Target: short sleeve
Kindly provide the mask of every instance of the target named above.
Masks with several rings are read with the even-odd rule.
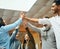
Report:
[[[38,22],[39,24],[43,24],[43,25],[47,24],[51,24],[50,23],[49,19],[45,18],[41,19],[39,19]]]

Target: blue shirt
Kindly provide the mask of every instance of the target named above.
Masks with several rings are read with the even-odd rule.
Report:
[[[1,26],[0,31],[0,46],[5,47],[7,49],[9,49],[10,41],[10,37],[8,31],[12,30],[13,29],[17,26],[21,24],[22,20],[22,18],[20,18],[14,23],[9,25],[3,26]]]
[[[14,30],[10,38],[10,49],[18,49],[19,45],[21,48],[21,42],[16,39],[16,34],[18,33],[18,29],[19,28],[15,29],[15,32]]]

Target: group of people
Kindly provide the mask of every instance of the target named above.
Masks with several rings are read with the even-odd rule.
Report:
[[[24,44],[22,48],[22,43],[17,39],[17,37],[19,33],[19,26],[20,26],[20,24],[22,23],[24,16],[23,16],[24,15],[23,13],[20,14],[20,18],[17,21],[11,24],[8,25],[5,24],[5,21],[2,18],[0,18],[0,49],[29,49],[29,48],[31,49],[29,46],[24,45],[27,44],[27,42],[30,42],[31,44],[32,49],[34,48],[35,49],[35,43],[34,43],[34,40],[31,40],[31,38],[29,37],[29,33],[31,37],[32,37],[32,34],[31,35],[28,28],[25,28],[27,30],[27,34],[25,35],[25,39],[23,44]],[[13,31],[11,36],[9,35],[9,31],[13,29],[16,29]],[[33,42],[30,41],[33,41]],[[33,38],[32,38],[33,39]],[[33,43],[33,44],[32,43]],[[29,45],[29,44],[28,45]],[[33,47],[32,46],[33,46]]]
[[[4,21],[1,17],[0,20],[0,48],[9,49],[13,46],[13,44],[10,48],[10,46],[13,41],[15,37],[15,35],[13,36],[12,34],[12,38],[10,37],[8,31],[9,31],[20,25],[20,24],[26,20],[28,22],[25,22],[25,25],[30,28],[34,30],[39,33],[41,33],[42,43],[42,49],[60,49],[60,37],[59,39],[60,35],[59,32],[60,34],[60,22],[59,24],[60,16],[60,0],[54,0],[54,1],[51,8],[54,12],[55,15],[56,13],[56,16],[52,17],[48,19],[48,18],[39,19],[31,18],[26,17],[26,15],[24,13],[20,14],[20,18],[15,22],[11,24],[7,25],[5,25]],[[44,26],[41,28],[39,28],[31,24],[30,22],[33,22],[38,24],[42,24]],[[30,48],[26,48],[24,49],[28,49]],[[17,29],[16,32],[18,31]],[[11,43],[10,44],[10,42],[11,42]],[[18,43],[19,43],[19,42],[18,41]],[[14,49],[14,48],[13,47],[13,49]]]
[[[25,28],[26,29],[26,33],[25,33],[24,37],[21,37],[21,38],[23,38],[23,41],[20,40],[20,38],[17,37],[20,37],[21,32],[19,32],[19,27],[16,27],[15,30],[13,32],[10,38],[10,49],[35,49],[35,42],[34,39],[31,33],[30,32],[28,27]],[[22,36],[22,35],[21,36]]]

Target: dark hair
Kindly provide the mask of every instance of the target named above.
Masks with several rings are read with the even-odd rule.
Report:
[[[5,24],[2,18],[0,16],[0,27],[3,26],[5,26]]]
[[[60,0],[54,0],[53,4],[54,3],[56,3],[56,5],[60,5]]]

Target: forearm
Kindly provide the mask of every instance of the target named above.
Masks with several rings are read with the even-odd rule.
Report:
[[[26,20],[32,22],[38,23],[38,20],[40,19],[31,18],[25,17]]]
[[[29,23],[28,22],[27,26],[37,32],[41,32],[41,28],[39,28]]]

